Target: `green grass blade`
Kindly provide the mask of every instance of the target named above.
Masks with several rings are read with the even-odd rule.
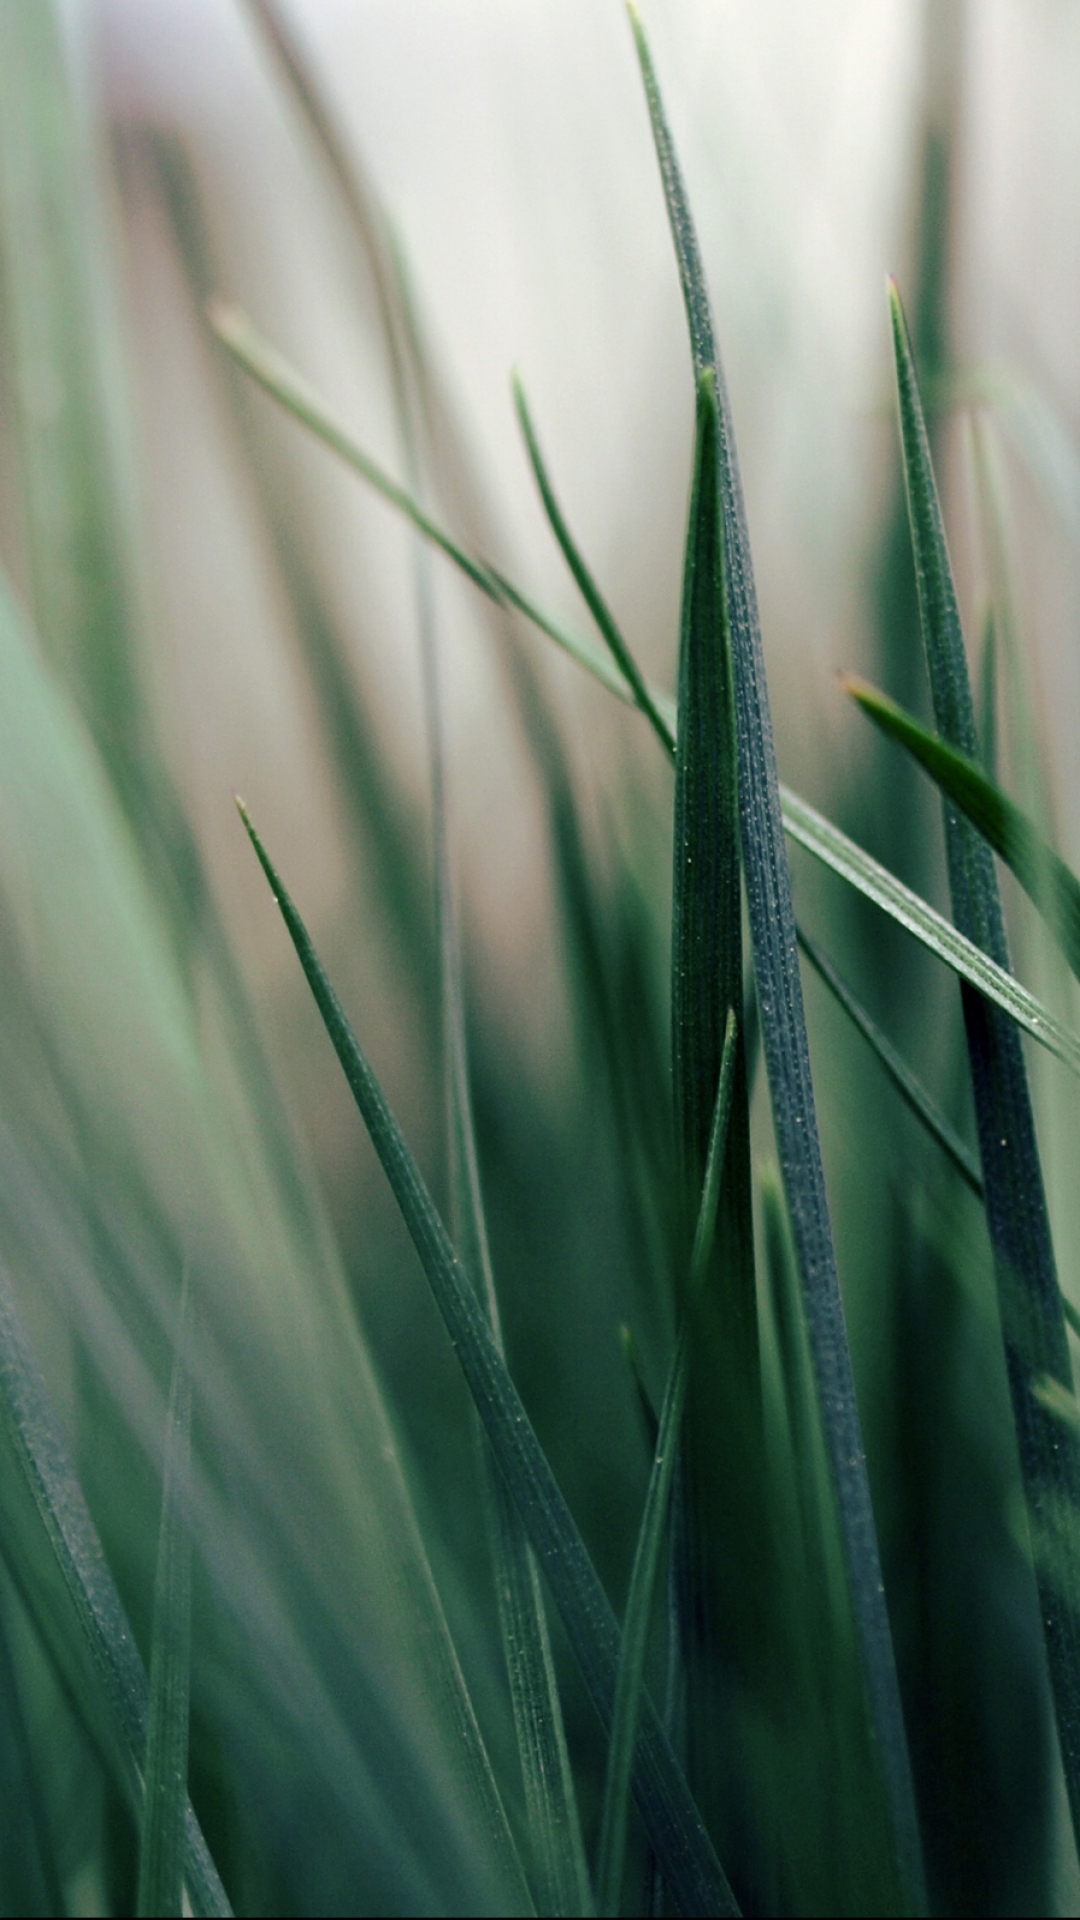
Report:
[[[808,804],[788,789],[782,789],[783,817],[786,833],[880,908],[1014,1022],[1075,1071],[1080,1073],[1080,1038],[1050,1014],[1046,1007],[1007,971]]]
[[[0,1270],[0,1440],[4,1457],[0,1485],[0,1522],[6,1557],[27,1607],[129,1807],[138,1815],[142,1808],[149,1691],[145,1672],[35,1358],[24,1335],[10,1282]],[[232,1911],[189,1803],[184,1806],[184,1879],[195,1914],[228,1915]]]
[[[894,1867],[903,1896],[921,1911],[927,1905],[920,1833],[832,1237],[818,1134],[760,628],[730,406],[717,357],[709,301],[693,222],[640,19],[630,10],[683,289],[695,372],[714,374],[720,422],[719,457],[727,599],[734,667],[742,854],[774,1124],[799,1261],[869,1707],[891,1811]]]
[[[1036,1382],[1049,1376],[1071,1391],[1072,1374],[1027,1077],[1017,1028],[982,998],[962,989],[988,1225],[995,1259],[1011,1399],[1032,1538],[1047,1544],[1036,1556],[1036,1573],[1065,1779],[1075,1832],[1080,1831],[1080,1443],[1054,1422],[1034,1392]],[[937,730],[946,742],[973,761],[979,750],[960,619],[911,350],[897,290],[889,288],[905,469],[923,635]],[[946,799],[945,828],[950,889],[956,926],[1004,968],[1009,965],[1003,913],[990,847]]]
[[[188,1514],[191,1464],[191,1388],[187,1349],[190,1308],[189,1282],[186,1273],[181,1294],[172,1383],[167,1415],[161,1520],[156,1564],[144,1805],[140,1844],[137,1914],[151,1919],[182,1914],[184,1820],[187,1796],[191,1669],[191,1548]]]
[[[902,1098],[937,1143],[976,1197],[982,1198],[983,1188],[977,1160],[900,1053],[868,1012],[820,945],[800,926],[798,930],[799,944],[817,973],[871,1047]]]
[[[889,737],[899,742],[936,782],[945,797],[958,807],[1010,869],[1043,915],[1075,976],[1080,980],[1080,880],[1046,842],[1028,816],[982,770],[967,753],[958,751],[866,682],[849,677],[841,683],[860,707]]]
[[[606,1775],[598,1852],[597,1909],[602,1916],[618,1914],[624,1867],[631,1777],[656,1579],[660,1564],[688,1381],[691,1328],[711,1261],[737,1063],[736,1020],[733,1011],[728,1017],[707,1162],[692,1255],[690,1277],[682,1324],[661,1411],[653,1465],[635,1553],[627,1602]]]
[[[680,1627],[678,1647],[684,1696],[689,1778],[736,1880],[752,1886],[758,1846],[749,1753],[745,1748],[745,1711],[759,1683],[764,1642],[761,1597],[769,1576],[752,1205],[747,1064],[741,1031],[735,1041],[734,1086],[711,1280],[697,1320],[681,1458],[683,1521],[676,1550]],[[672,898],[671,1035],[676,1177],[682,1212],[681,1270],[689,1249],[706,1167],[728,1008],[742,1008],[744,993],[735,695],[725,578],[719,421],[714,374],[708,369],[698,379],[695,464],[686,542],[679,662],[679,747],[675,764]]]
[[[639,668],[618,627],[566,523],[553,488],[541,450],[520,376],[514,373],[513,394],[521,428],[537,485],[552,530],[582,595],[637,705],[647,717],[665,746],[670,745],[670,731]]]
[[[587,1686],[604,1726],[611,1727],[620,1645],[618,1625],[571,1516],[497,1348],[484,1311],[452,1247],[414,1161],[322,967],[296,909],[276,873],[244,809],[240,811],[353,1094],[412,1237],[485,1430],[559,1610]],[[727,1882],[651,1702],[645,1696],[634,1771],[635,1797],[667,1883],[685,1913],[737,1912]]]

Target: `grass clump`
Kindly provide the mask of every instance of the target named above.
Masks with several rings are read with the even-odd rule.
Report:
[[[419,322],[398,245],[276,0],[249,5],[376,290],[403,480],[379,462],[219,285],[211,235],[183,149],[156,134],[145,157],[194,309],[209,325],[223,417],[270,543],[326,761],[344,799],[372,941],[385,940],[442,1118],[412,1143],[374,1066],[380,1013],[359,995],[263,820],[239,810],[311,1001],[292,999],[327,1104],[346,1086],[369,1141],[343,1134],[364,1206],[333,1219],[278,1082],[156,714],[110,290],[79,214],[92,189],[58,12],[26,0],[0,19],[0,245],[20,487],[20,606],[0,587],[0,780],[5,811],[0,1049],[0,1763],[14,1844],[0,1859],[0,1911],[971,1912],[1045,1905],[1073,1869],[1080,1807],[1079,1432],[1067,1328],[1078,1325],[1055,1255],[1022,1032],[1076,1075],[1080,1045],[1066,995],[1013,977],[994,856],[1014,872],[1076,975],[1079,881],[995,772],[1000,695],[991,645],[981,740],[915,362],[897,292],[890,294],[904,482],[933,727],[859,678],[847,691],[943,794],[951,920],[780,779],[735,429],[697,234],[642,21],[629,10],[687,322],[694,420],[673,700],[646,677],[559,501],[520,378],[513,399],[543,511],[592,625],[583,632],[513,578]],[[459,901],[439,572],[448,563],[495,630],[531,779],[541,795],[577,1030],[555,1095],[476,985],[475,932]],[[432,861],[364,701],[341,622],[267,450],[267,399],[403,519],[426,725]],[[536,634],[631,709],[606,856],[598,856]],[[946,1072],[927,1077],[872,1007],[888,922],[942,966]],[[841,883],[794,909],[792,846]],[[666,872],[651,857],[641,794],[658,795]],[[883,678],[896,666],[896,601],[883,610]],[[406,1341],[380,1338],[377,1301],[391,1299]],[[41,343],[65,404],[41,405]],[[859,1142],[841,1153],[837,1117],[854,1101]]]

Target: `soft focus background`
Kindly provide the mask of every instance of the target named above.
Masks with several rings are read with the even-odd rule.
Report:
[[[91,1505],[145,1653],[171,1316],[182,1267],[201,1301],[193,1798],[239,1911],[503,1911],[521,1892],[488,1836],[480,1772],[462,1757],[460,1663],[500,1780],[512,1756],[464,1388],[231,801],[241,791],[302,910],[438,1197],[445,1193],[427,745],[415,614],[413,539],[388,509],[232,372],[203,318],[210,293],[239,302],[391,472],[406,471],[373,261],[256,13],[244,0],[3,0],[0,55],[0,558],[7,573],[0,768],[0,1249],[76,1452]],[[926,708],[896,447],[884,276],[900,278],[928,390],[975,676],[993,601],[1000,770],[1078,861],[1080,446],[1080,14],[1073,0],[653,0],[645,15],[699,224],[740,438],[782,776],[941,905],[935,804],[843,699],[835,675],[852,667]],[[677,279],[630,34],[617,0],[281,0],[389,258],[397,258],[436,403],[421,439],[422,483],[441,518],[578,626],[586,621],[541,514],[513,415],[508,375],[520,368],[566,514],[650,675],[673,686],[694,402]],[[436,558],[433,567],[481,1162],[513,1371],[615,1602],[624,1594],[648,1460],[617,1329],[630,1320],[657,1392],[666,1352],[626,1160],[624,1057],[655,1108],[637,1123],[653,1175],[665,1164],[670,777],[646,728],[531,632],[514,633]],[[835,1221],[937,1905],[958,1912],[1070,1908],[1080,1894],[1060,1793],[982,1229],[818,986],[807,993]],[[7,1577],[0,1598],[67,1910],[126,1911],[133,1836]],[[954,985],[797,859],[798,903],[959,1121],[966,1118]],[[786,1787],[807,1909],[871,1896],[844,1875],[811,1740]],[[1055,1229],[1076,1247],[1075,1100],[1060,1071],[1034,1065]],[[604,1749],[559,1643],[573,1753],[591,1832]],[[1011,894],[1019,970],[1066,1017],[1072,992]],[[605,1045],[587,954],[599,938],[623,1054]],[[583,860],[594,924],[573,889]]]

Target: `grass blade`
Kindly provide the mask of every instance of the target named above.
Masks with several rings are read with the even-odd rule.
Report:
[[[1080,1833],[1080,1452],[1079,1440],[1056,1424],[1034,1390],[1048,1376],[1070,1392],[1072,1373],[1028,1085],[1018,1032],[986,999],[962,989],[987,1216],[995,1260],[1013,1413],[1032,1538],[1038,1545],[1035,1567],[1064,1771],[1074,1831]],[[898,293],[892,285],[890,299],[905,469],[923,635],[937,729],[947,743],[973,761],[979,750],[959,614],[912,356]],[[1009,962],[999,889],[989,846],[946,800],[944,804],[949,883],[956,926],[1005,969]]]
[[[412,1237],[489,1440],[561,1614],[576,1658],[603,1724],[610,1729],[620,1650],[618,1625],[568,1509],[495,1344],[488,1321],[452,1247],[414,1161],[322,967],[303,924],[242,806],[244,821],[353,1094]],[[634,1771],[634,1794],[669,1887],[685,1913],[737,1913],[728,1884],[650,1700],[645,1696]]]
[[[846,677],[842,684],[859,706],[888,736],[898,741],[929,774],[947,799],[958,807],[1010,869],[1043,915],[1075,976],[1080,980],[1080,880],[1046,842],[1027,815],[982,770],[967,753],[958,751],[873,687],[856,678]]]
[[[133,1812],[142,1808],[149,1691],[146,1675],[35,1358],[24,1335],[9,1280],[0,1270],[0,1433],[5,1459],[0,1485],[0,1515],[5,1553],[24,1600],[96,1743]],[[184,1880],[196,1915],[229,1915],[232,1911],[193,1812],[184,1797]]]
[[[729,400],[717,358],[711,311],[693,222],[640,19],[630,10],[682,284],[696,376],[714,374],[719,415],[719,458],[727,600],[734,668],[742,855],[775,1130],[798,1256],[868,1702],[891,1812],[894,1868],[905,1898],[920,1911],[926,1906],[921,1840],[836,1265],[817,1127],[759,619]]]
[[[982,1199],[983,1188],[977,1160],[900,1053],[858,999],[842,975],[818,943],[800,926],[798,930],[799,944],[817,973],[871,1047],[900,1095],[939,1146],[976,1197]]]
[[[617,1915],[623,1878],[631,1776],[656,1578],[660,1563],[688,1381],[691,1330],[711,1261],[737,1064],[736,1018],[732,1011],[727,1020],[722,1060],[682,1324],[662,1406],[647,1496],[636,1548],[627,1601],[605,1785],[598,1853],[597,1905],[600,1915]]]
[[[187,1352],[190,1298],[188,1277],[185,1273],[181,1294],[172,1383],[167,1415],[161,1519],[156,1566],[144,1809],[141,1834],[137,1907],[138,1916],[180,1916],[182,1912],[184,1816],[187,1792],[191,1665],[191,1547],[187,1513],[191,1465],[191,1388]]]
[[[896,921],[970,985],[1075,1072],[1080,1072],[1080,1038],[1053,1016],[1040,1001],[961,932],[790,789],[781,789],[785,832]]]

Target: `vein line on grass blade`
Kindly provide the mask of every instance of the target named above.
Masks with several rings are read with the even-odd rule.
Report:
[[[728,601],[735,674],[743,864],[775,1129],[800,1269],[867,1695],[890,1809],[895,1870],[905,1898],[919,1911],[927,1907],[922,1846],[833,1244],[816,1118],[761,636],[730,405],[715,346],[711,312],[694,226],[641,21],[632,5],[630,11],[684,294],[695,371],[715,373],[720,429],[721,488]]]
[[[688,1381],[690,1330],[711,1260],[735,1076],[736,1054],[736,1018],[733,1010],[728,1014],[720,1075],[682,1322],[661,1410],[648,1489],[636,1547],[626,1607],[605,1782],[598,1853],[597,1910],[601,1916],[617,1915],[623,1878],[632,1765],[655,1586],[662,1551]]]
[[[983,1174],[984,1196],[996,1271],[1010,1392],[1035,1561],[1035,1569],[1068,1798],[1075,1834],[1080,1831],[1080,1437],[1050,1416],[1035,1387],[1048,1376],[1071,1392],[1072,1371],[1025,1065],[1016,1028],[981,997],[961,988]],[[889,293],[905,476],[923,637],[936,725],[947,745],[974,761],[978,743],[959,612],[910,343],[897,288],[890,282]],[[950,894],[957,927],[1007,970],[1008,951],[999,889],[990,847],[947,798],[943,801]]]
[[[494,1341],[485,1313],[454,1251],[417,1166],[321,964],[302,921],[269,858],[241,801],[238,807],[351,1090],[411,1236],[493,1450],[555,1600],[588,1689],[604,1726],[610,1730],[620,1651],[619,1627],[569,1510]],[[667,1883],[686,1914],[738,1913],[738,1907],[648,1694],[643,1699],[634,1771],[634,1796]]]

